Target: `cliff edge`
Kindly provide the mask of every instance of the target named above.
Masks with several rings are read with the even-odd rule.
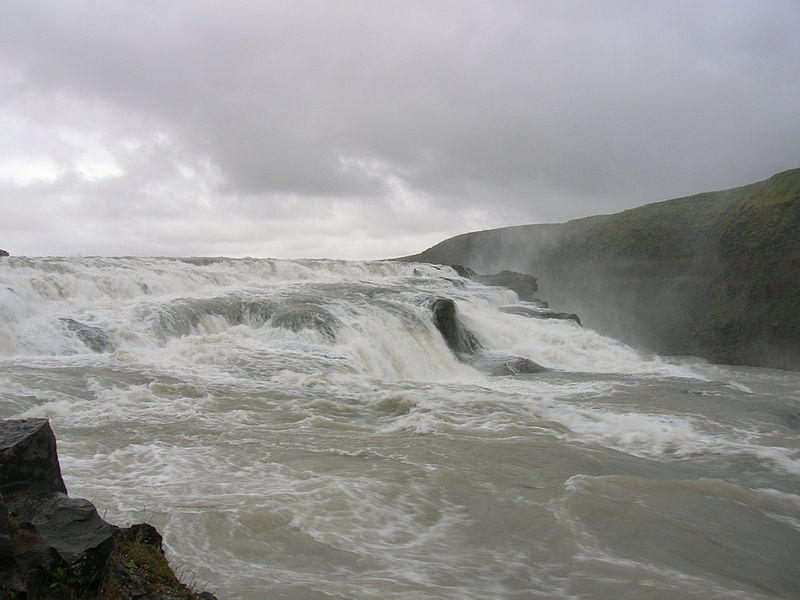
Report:
[[[467,265],[480,273],[508,269],[534,274],[538,279],[541,297],[581,316],[584,324],[640,348],[664,354],[699,355],[715,362],[800,370],[800,169],[793,169],[747,186],[660,202],[610,215],[600,215],[558,224],[527,225],[468,233],[444,241],[419,254],[400,260]]]

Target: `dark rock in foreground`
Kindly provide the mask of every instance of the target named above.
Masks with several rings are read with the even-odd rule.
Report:
[[[0,498],[41,493],[61,493],[66,494],[67,490],[63,481],[56,453],[56,439],[46,419],[30,419],[13,421],[0,421]]]
[[[72,565],[79,561],[87,562],[87,556],[91,553],[98,560],[100,568],[110,549],[110,540],[113,533],[113,527],[102,519],[90,501],[78,498],[70,498],[65,494],[57,492],[50,494],[40,494],[32,496],[18,496],[10,498],[6,504],[9,511],[20,522],[29,523],[44,542],[66,563]]]
[[[214,596],[208,593],[197,594],[178,581],[166,561],[158,532],[151,525],[143,524],[121,529],[104,521],[90,501],[67,496],[57,457],[55,438],[46,418],[0,422],[0,598],[12,600],[213,600]]]
[[[0,249],[0,257],[8,256],[10,255],[7,251]]]

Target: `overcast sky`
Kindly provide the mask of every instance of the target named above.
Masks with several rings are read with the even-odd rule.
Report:
[[[753,182],[800,164],[800,3],[796,0],[317,0],[4,0],[0,24],[0,247],[19,255],[200,255],[373,258],[412,254],[457,233],[508,225],[560,221]]]

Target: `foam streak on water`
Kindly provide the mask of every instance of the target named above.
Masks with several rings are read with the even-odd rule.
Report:
[[[9,258],[0,263],[0,412],[1,417],[49,417],[57,434],[64,475],[72,495],[89,497],[115,523],[151,521],[163,531],[172,561],[190,579],[210,582],[220,599],[401,599],[572,598],[755,599],[800,597],[800,376],[789,372],[709,366],[698,361],[651,358],[571,322],[539,320],[496,310],[517,300],[513,292],[462,279],[447,267],[371,262],[129,258]],[[442,297],[455,299],[462,320],[486,351],[528,358],[549,368],[547,373],[490,378],[457,359],[431,322],[430,302]]]

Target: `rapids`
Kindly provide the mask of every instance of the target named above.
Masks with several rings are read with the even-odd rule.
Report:
[[[198,588],[209,587],[221,600],[574,598],[753,599],[800,598],[800,375],[789,372],[710,365],[696,359],[647,356],[570,321],[534,319],[497,310],[518,300],[513,292],[464,280],[448,267],[408,263],[210,258],[13,258],[0,260],[0,418],[48,417],[57,435],[64,477],[71,495],[91,498],[111,523],[151,522],[163,532],[173,566]],[[457,359],[433,325],[429,308],[432,298],[453,298],[462,321],[487,351],[523,357],[549,368],[546,373],[489,377]]]

